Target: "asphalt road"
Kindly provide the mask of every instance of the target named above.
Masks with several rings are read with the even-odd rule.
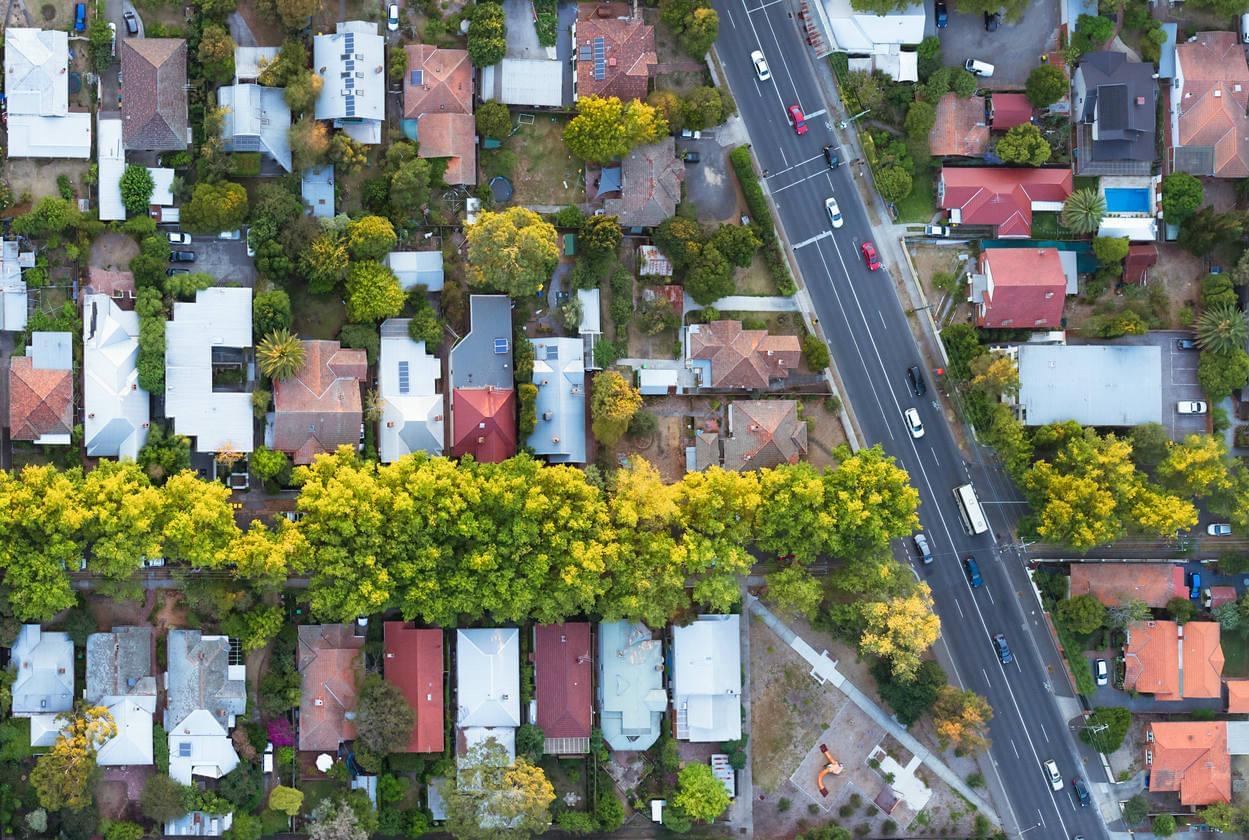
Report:
[[[917,399],[907,383],[906,368],[923,363],[887,269],[869,273],[858,249],[873,233],[854,182],[856,165],[828,171],[821,152],[825,144],[839,145],[833,122],[818,86],[809,51],[790,17],[789,0],[714,0],[721,22],[717,50],[779,212],[779,217],[868,445],[880,443],[909,472],[921,498],[920,516],[936,561],[918,573],[931,584],[942,621],[942,633],[956,666],[952,679],[987,697],[993,708],[991,757],[1010,804],[999,808],[1011,835],[1032,831],[1045,838],[1104,837],[1105,829],[1095,807],[1079,808],[1072,798],[1071,779],[1078,774],[1105,782],[1101,767],[1085,768],[1052,691],[1068,692],[1054,646],[1044,631],[1019,555],[1011,542],[1010,527],[1024,509],[1017,493],[998,470],[966,464],[931,391]],[[972,478],[992,526],[987,534],[971,537],[962,528],[951,490]],[[978,559],[985,586],[971,590],[959,559],[970,553]],[[927,431],[922,439],[912,439],[903,423],[903,410],[916,406]],[[1062,791],[1053,792],[1042,775],[1041,762],[1053,758],[1066,782]],[[798,137],[787,121],[786,108],[796,102],[808,116],[808,133]],[[754,49],[762,49],[770,65],[773,79],[759,83],[748,58]],[[1000,631],[1008,638],[1015,662],[1003,667],[992,649],[991,637]],[[823,207],[829,195],[837,198],[846,224],[834,232]]]

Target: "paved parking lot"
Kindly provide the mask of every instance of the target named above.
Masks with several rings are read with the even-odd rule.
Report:
[[[1191,400],[1206,400],[1197,382],[1197,371],[1199,356],[1198,351],[1181,351],[1176,348],[1176,340],[1180,338],[1192,338],[1193,334],[1187,331],[1151,331],[1147,335],[1122,337],[1118,343],[1158,346],[1161,351],[1162,401],[1162,423],[1168,430],[1173,440],[1179,440],[1188,434],[1209,432],[1209,415],[1181,415],[1176,412],[1176,402]]]
[[[718,140],[709,136],[710,132],[704,132],[701,139],[678,138],[676,142],[678,151],[685,150],[699,153],[700,163],[687,163],[685,169],[685,184],[686,198],[698,208],[699,218],[704,221],[728,221],[737,217],[737,198],[733,180],[727,174],[729,165],[727,157],[731,147],[722,146]]]
[[[962,66],[967,59],[972,58],[991,63],[995,66],[994,76],[980,80],[983,87],[994,89],[1021,89],[1030,71],[1039,64],[1042,53],[1056,48],[1059,19],[1058,4],[1049,0],[1032,0],[1020,21],[1012,24],[1003,20],[998,30],[992,33],[985,32],[982,14],[960,14],[952,2],[948,27],[938,31],[942,42],[942,60],[947,65]],[[927,0],[930,20],[933,14],[931,0]]]
[[[196,253],[196,261],[192,264],[179,264],[178,267],[188,268],[195,272],[209,273],[218,279],[219,285],[254,286],[256,273],[252,258],[247,256],[245,240],[223,240],[209,236],[195,236],[190,249]]]

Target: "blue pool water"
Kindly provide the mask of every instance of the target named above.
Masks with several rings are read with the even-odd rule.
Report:
[[[1150,192],[1148,188],[1106,188],[1104,192],[1107,211],[1114,213],[1141,213],[1148,214],[1150,210]]]

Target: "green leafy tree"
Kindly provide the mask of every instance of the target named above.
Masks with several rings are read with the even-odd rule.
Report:
[[[198,57],[205,76],[210,81],[222,84],[230,82],[234,78],[235,66],[234,56],[236,45],[227,28],[219,23],[207,23],[203,26],[198,51]]]
[[[1115,25],[1112,19],[1098,15],[1080,14],[1077,19],[1075,34],[1072,39],[1073,45],[1081,52],[1088,52],[1102,49],[1113,36],[1115,31]]]
[[[253,300],[253,332],[258,335],[265,335],[283,329],[289,329],[292,322],[291,304],[288,294],[280,289],[273,289],[268,291],[257,293]]]
[[[733,294],[736,287],[733,280],[732,265],[716,247],[709,243],[703,246],[686,273],[684,288],[697,303],[707,306],[724,297]]]
[[[299,122],[304,123],[305,119],[310,117],[314,105],[324,85],[324,80],[317,74],[305,69],[292,77],[285,87],[284,94],[284,99],[293,114],[301,115]],[[322,153],[322,158],[328,155],[328,137]]]
[[[591,403],[592,428],[596,439],[606,446],[612,446],[624,436],[630,421],[642,404],[640,392],[617,371],[602,371],[594,378]]]
[[[616,217],[608,215],[598,215],[588,217],[581,226],[581,235],[580,244],[591,257],[603,257],[615,254],[622,237],[622,232]]]
[[[303,257],[303,267],[307,277],[309,290],[315,294],[327,294],[339,286],[346,277],[350,261],[350,257],[345,240],[328,230],[314,238],[308,246]]]
[[[264,375],[275,381],[283,381],[293,376],[303,368],[305,360],[304,345],[298,337],[284,329],[268,334],[256,344],[257,361]]]
[[[545,737],[543,730],[534,724],[524,724],[516,731],[516,750],[518,754],[535,764],[541,761],[544,753]]]
[[[700,86],[687,94],[681,104],[681,123],[687,128],[701,130],[720,125],[727,117],[725,102],[720,90],[710,86]]]
[[[871,671],[881,696],[894,710],[899,722],[908,727],[923,717],[932,708],[940,689],[947,684],[947,676],[938,663],[932,660],[921,661],[912,679],[907,681],[897,680],[888,661],[878,660],[872,664]]]
[[[1152,829],[1154,835],[1165,838],[1174,834],[1176,829],[1176,821],[1173,815],[1163,813],[1153,818]]]
[[[971,691],[958,689],[948,685],[940,688],[931,710],[932,720],[940,743],[966,753],[985,751],[989,748],[988,724],[992,717],[992,709],[985,699]]]
[[[586,96],[577,101],[577,115],[565,126],[563,137],[566,146],[572,154],[586,161],[605,162],[625,156],[632,148],[657,141],[668,132],[667,123],[657,109],[639,100],[624,102],[615,97]]]
[[[376,322],[398,315],[402,311],[406,296],[397,278],[389,268],[379,262],[364,261],[352,264],[348,272],[346,284],[346,301],[348,317],[354,323]]]
[[[475,113],[476,130],[481,137],[501,140],[506,138],[511,134],[512,122],[508,107],[504,103],[496,101],[488,101],[478,106]]]
[[[67,230],[80,224],[82,220],[81,212],[77,208],[76,204],[55,196],[45,196],[38,201],[31,210],[16,217],[12,224],[12,232],[36,238],[46,238],[58,236]]]
[[[273,810],[282,812],[292,817],[298,815],[303,806],[304,793],[297,789],[277,784],[270,792],[268,806]]]
[[[141,826],[133,822],[105,820],[101,827],[104,840],[142,840],[145,833]]]
[[[413,709],[398,687],[376,675],[369,675],[365,679],[357,700],[357,743],[373,754],[383,756],[402,749],[409,739],[415,720]]]
[[[1130,828],[1137,826],[1145,820],[1148,814],[1148,803],[1143,795],[1137,794],[1127,800],[1123,805],[1122,811],[1125,824]]]
[[[424,342],[431,352],[441,344],[444,332],[444,325],[438,318],[436,313],[424,294],[414,295],[417,301],[409,323],[409,335],[415,342]]]
[[[1128,255],[1130,244],[1128,237],[1099,237],[1093,240],[1093,252],[1101,265],[1121,264]]]
[[[1166,222],[1170,224],[1179,224],[1194,214],[1204,203],[1204,188],[1200,180],[1192,175],[1182,172],[1173,172],[1163,179],[1161,200]]]
[[[554,789],[542,770],[521,757],[510,763],[503,747],[491,738],[471,748],[448,785],[445,795],[447,808],[446,829],[461,840],[488,840],[493,837],[508,840],[522,840],[545,831],[551,824],[550,805],[555,799]]]
[[[1238,349],[1224,353],[1204,351],[1200,355],[1198,370],[1198,381],[1202,389],[1209,398],[1216,401],[1228,396],[1235,390],[1244,386],[1249,379],[1249,357],[1243,349]]]
[[[120,190],[123,204],[128,215],[146,214],[154,188],[154,182],[150,171],[145,167],[131,164],[126,166],[120,180]]]
[[[156,773],[149,777],[145,783],[141,792],[139,803],[141,813],[151,821],[162,824],[186,815],[188,809],[184,803],[184,787],[165,773]]]
[[[1023,164],[1039,166],[1047,162],[1052,154],[1052,149],[1040,132],[1038,127],[1028,122],[1011,128],[1002,139],[998,141],[996,149],[998,155],[1007,163]]]
[[[752,228],[744,225],[724,224],[717,228],[712,234],[709,241],[734,267],[747,268],[762,244]]]
[[[1204,206],[1180,223],[1180,233],[1177,241],[1192,254],[1204,257],[1218,246],[1237,242],[1241,238],[1245,224],[1245,216],[1239,212],[1218,213],[1212,206]]]
[[[653,237],[656,245],[672,263],[674,268],[680,270],[689,266],[699,254],[706,238],[703,229],[696,221],[679,216],[674,216],[662,222],[656,230]]]
[[[398,240],[392,223],[384,217],[369,215],[349,223],[347,234],[347,246],[352,258],[358,260],[379,260],[395,248]]]
[[[545,284],[560,259],[556,229],[535,212],[521,207],[512,207],[499,212],[483,212],[475,223],[466,227],[468,267],[468,279],[471,286],[504,292],[517,299],[533,297]]]
[[[201,233],[214,233],[239,229],[246,218],[248,209],[248,197],[244,186],[231,182],[210,183],[200,181],[194,188],[191,200],[182,210],[182,223],[191,231]]]
[[[57,722],[64,726],[49,751],[39,757],[30,773],[30,784],[37,795],[40,806],[50,811],[70,810],[81,811],[92,803],[97,754],[100,747],[117,734],[116,724],[106,707],[79,704],[74,710],[57,716]]]
[[[428,201],[431,172],[430,162],[426,158],[415,157],[399,166],[391,176],[390,193],[390,201],[394,208],[410,215],[418,213]]]
[[[1105,199],[1094,189],[1084,188],[1074,191],[1064,203],[1061,213],[1061,221],[1064,226],[1076,233],[1087,234],[1097,230],[1106,211]]]
[[[289,31],[293,32],[304,28],[309,23],[309,19],[320,7],[316,0],[266,0],[265,8]]]
[[[1060,100],[1067,94],[1069,87],[1069,82],[1063,69],[1059,65],[1046,63],[1038,66],[1030,72],[1025,87],[1027,98],[1034,108],[1044,108]]]
[[[809,334],[803,337],[802,345],[803,357],[808,367],[815,371],[821,371],[828,367],[831,362],[831,357],[827,345],[817,335]]]
[[[106,17],[100,14],[91,15],[87,28],[88,43],[92,70],[98,75],[102,75],[106,72],[113,61],[113,32],[109,29]]]
[[[958,68],[951,68],[950,83],[950,91],[956,94],[959,98],[966,99],[974,95],[979,87],[979,82],[976,76],[964,69]]]
[[[1132,716],[1130,710],[1120,707],[1101,707],[1093,710],[1086,720],[1080,734],[1081,739],[1102,753],[1109,754],[1120,747],[1131,725]]]
[[[814,619],[823,597],[823,591],[819,580],[799,565],[791,565],[766,576],[768,602],[781,614],[802,616],[808,620]]]
[[[729,796],[723,785],[714,775],[709,765],[702,763],[692,763],[683,767],[678,775],[677,790],[672,803],[695,821],[710,822],[722,814],[730,804]]]
[[[476,67],[487,67],[498,63],[504,58],[506,50],[504,14],[501,4],[491,2],[477,3],[469,9],[469,17],[470,23],[467,48],[471,62]]]
[[[710,48],[718,33],[718,16],[706,0],[660,0],[660,20],[675,34],[682,49],[694,58],[701,59]]]
[[[235,811],[232,820],[232,827],[223,835],[228,840],[260,840],[263,834],[263,824],[260,818],[252,814],[241,811]]]
[[[290,470],[290,460],[286,454],[280,451],[270,449],[262,445],[256,448],[249,459],[249,465],[253,473],[262,481],[272,481]]]
[[[886,166],[877,171],[874,176],[876,187],[882,198],[889,202],[894,203],[901,201],[911,194],[913,187],[912,175],[900,166]]]

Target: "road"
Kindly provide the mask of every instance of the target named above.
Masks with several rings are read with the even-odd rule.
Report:
[[[991,758],[1010,804],[1000,809],[1011,836],[1034,830],[1037,837],[1107,836],[1096,808],[1078,808],[1071,793],[1071,779],[1078,774],[1105,782],[1101,767],[1086,768],[1052,692],[1071,697],[1054,646],[1045,631],[1010,533],[1014,521],[1024,509],[1017,493],[999,471],[966,464],[930,386],[922,399],[914,396],[906,376],[907,367],[924,364],[888,270],[868,272],[859,245],[873,236],[869,218],[855,184],[855,164],[828,170],[821,147],[840,144],[834,126],[841,114],[829,115],[806,47],[791,16],[790,0],[714,0],[721,22],[717,51],[750,136],[759,166],[769,172],[767,184],[820,323],[867,444],[881,444],[909,473],[921,496],[920,516],[936,560],[918,573],[931,584],[942,621],[942,632],[956,667],[952,679],[986,697],[994,709]],[[971,478],[979,490],[991,528],[975,538],[964,532],[951,490]],[[978,559],[985,585],[973,591],[963,573],[961,558],[970,553]],[[1053,792],[1042,776],[1041,762],[1053,758],[1066,781],[1061,791]],[[786,108],[796,102],[808,116],[808,133],[799,137],[787,121]],[[1015,657],[1011,665],[1001,665],[990,643],[995,633],[1005,633]],[[772,79],[763,83],[757,80],[748,55],[761,48],[771,67]],[[913,440],[903,422],[903,410],[917,407],[927,434]],[[823,203],[830,195],[838,200],[846,224],[833,231]]]

